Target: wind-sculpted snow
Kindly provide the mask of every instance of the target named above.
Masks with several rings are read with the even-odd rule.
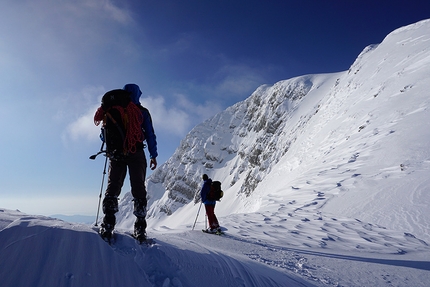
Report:
[[[1,227],[0,232],[1,249],[0,276],[4,287],[21,286],[164,286],[281,286],[285,284],[297,286],[313,286],[292,273],[289,275],[258,263],[251,260],[242,260],[219,252],[205,245],[198,246],[198,242],[210,235],[206,235],[201,232],[197,233],[171,236],[160,236],[154,246],[139,245],[132,237],[118,230],[115,236],[115,242],[110,246],[105,242],[89,226],[68,224],[61,221],[39,216],[32,216],[1,209],[0,220],[11,222]],[[186,248],[182,245],[185,240],[192,248]]]
[[[290,286],[294,287],[333,286],[428,286],[430,267],[427,255],[430,249],[426,244],[410,234],[392,231],[355,220],[341,220],[330,218],[319,225],[307,214],[284,215],[281,209],[274,213],[259,213],[235,215],[226,220],[225,235],[221,236],[207,234],[189,227],[173,230],[163,226],[158,231],[150,229],[150,236],[155,238],[155,246],[140,245],[123,229],[116,230],[114,243],[107,245],[91,226],[66,223],[62,221],[42,216],[31,216],[16,211],[0,210],[0,275],[3,287],[27,286],[37,287],[64,286],[156,286],[171,287],[218,286]],[[286,224],[291,221],[295,227]],[[309,207],[300,207],[304,210]]]

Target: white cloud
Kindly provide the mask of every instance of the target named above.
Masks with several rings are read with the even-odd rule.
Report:
[[[71,139],[71,140],[76,142],[82,140],[89,141],[87,142],[92,142],[98,139],[97,135],[100,133],[100,126],[95,126],[93,118],[94,118],[94,114],[98,106],[95,106],[85,114],[80,117],[75,121],[68,125],[66,129],[66,134],[63,134],[63,140]]]
[[[190,125],[190,118],[187,112],[178,108],[174,107],[167,107],[165,99],[160,96],[155,97],[151,97],[141,98],[140,103],[149,110],[153,121],[155,132],[160,131],[169,133],[178,136],[184,136],[188,132]]]
[[[105,88],[101,87],[88,86],[82,89],[82,91],[75,93],[69,93],[57,98],[59,107],[56,114],[54,116],[54,120],[68,123],[66,128],[61,137],[65,146],[70,141],[77,142],[81,141],[92,142],[99,140],[98,136],[100,132],[100,126],[95,126],[93,118],[96,110],[100,105],[101,96],[105,93]]]

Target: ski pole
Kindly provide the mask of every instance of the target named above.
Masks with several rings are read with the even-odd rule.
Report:
[[[199,207],[198,211],[194,224],[192,228],[192,230],[194,230],[198,216],[202,205],[202,201]]]
[[[100,206],[102,195],[104,180],[106,172],[107,161],[108,159],[107,155],[105,155],[106,159],[105,160],[103,173],[101,185],[99,197],[99,199],[97,213],[95,224],[96,227],[99,226],[97,225],[98,221]]]

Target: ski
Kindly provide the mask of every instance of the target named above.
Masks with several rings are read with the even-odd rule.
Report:
[[[152,238],[142,238],[130,233],[128,234],[137,241],[139,245],[146,244],[144,245],[151,246],[153,245],[157,242]]]
[[[115,241],[115,237],[113,232],[111,233],[109,233],[111,234],[107,236],[102,234],[103,233],[99,233],[100,237],[106,242],[110,245],[114,244]]]
[[[148,246],[151,246],[157,243],[156,242],[153,238],[144,238],[136,236],[132,233],[128,232],[124,232],[124,234],[129,236],[136,240],[140,246],[144,244]],[[112,233],[110,233],[102,234],[99,229],[93,228],[93,230],[97,231],[98,235],[107,243],[112,246],[115,242],[116,237],[116,233],[112,231]],[[121,234],[123,233],[118,233]]]
[[[217,235],[221,236],[219,235],[224,235],[225,233],[221,231],[216,231],[215,233],[211,232],[207,231],[209,230],[203,229],[202,228],[202,232],[209,234]]]

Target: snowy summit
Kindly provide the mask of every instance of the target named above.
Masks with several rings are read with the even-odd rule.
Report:
[[[430,19],[392,31],[380,44],[366,47],[347,71],[334,74],[306,75],[260,87],[249,97],[195,127],[183,140],[171,158],[148,178],[148,235],[157,241],[153,246],[138,245],[127,233],[133,226],[131,195],[124,192],[120,204],[117,239],[112,246],[101,240],[92,226],[73,224],[41,216],[32,216],[9,210],[0,210],[0,248],[2,286],[368,286],[428,286],[430,279],[430,215],[428,207],[430,202],[430,107]],[[225,197],[216,205],[215,212],[225,233],[222,237],[201,233],[206,221],[203,210],[198,215],[201,177],[204,173],[221,182]],[[198,214],[196,229],[191,228]]]

